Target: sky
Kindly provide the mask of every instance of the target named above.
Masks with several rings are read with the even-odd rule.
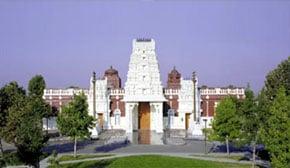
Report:
[[[105,1],[83,0],[38,0],[14,0],[0,0],[0,87],[11,81],[16,81],[25,88],[30,78],[37,74],[43,75],[49,88],[63,88],[73,85],[88,88],[91,74],[95,70],[98,77],[102,77],[105,70],[112,66],[119,71],[123,84],[126,80],[130,55],[132,51],[132,39],[137,38],[153,38],[156,43],[156,51],[163,85],[166,85],[167,76],[174,65],[184,78],[190,78],[192,72],[196,71],[199,81],[199,85],[205,85],[215,87],[232,85],[246,86],[248,82],[256,93],[263,87],[266,74],[273,69],[283,60],[290,56],[290,1],[284,0],[253,0],[239,1],[219,0],[213,1],[183,0],[179,1],[167,0]]]

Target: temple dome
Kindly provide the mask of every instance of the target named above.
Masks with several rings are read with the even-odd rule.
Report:
[[[175,65],[172,70],[169,74],[171,75],[169,76],[181,76],[181,74],[176,70]]]
[[[110,67],[109,69],[105,71],[105,76],[110,75],[118,75],[118,71],[111,66]]]
[[[168,73],[167,88],[174,89],[180,89],[181,85],[180,84],[181,78],[181,74],[176,70],[175,65],[169,74]]]

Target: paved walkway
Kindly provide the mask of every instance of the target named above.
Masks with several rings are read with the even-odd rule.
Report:
[[[125,144],[115,144],[107,146],[99,146],[94,144],[90,144],[78,150],[79,153],[101,153],[105,152],[116,153],[204,153],[204,142],[202,141],[191,141],[184,145],[145,145]],[[207,143],[207,151],[210,151],[213,146],[213,144],[211,143]]]
[[[75,163],[87,161],[98,160],[110,159],[124,157],[130,156],[145,155],[160,155],[169,156],[186,158],[191,159],[195,159],[212,161],[221,162],[232,163],[247,164],[251,164],[251,162],[249,161],[239,161],[231,159],[225,158],[213,157],[209,157],[209,156],[220,155],[222,154],[209,154],[211,155],[207,156],[202,153],[191,153],[193,154],[185,153],[157,153],[153,152],[149,153],[150,152],[140,153],[142,152],[138,153],[110,153],[110,154],[114,154],[113,156],[101,157],[84,159],[80,160],[67,161],[59,162],[62,164],[71,163]],[[48,158],[45,159],[40,162],[40,166],[41,168],[45,168],[48,167],[48,162],[47,164]],[[65,154],[61,154],[57,157],[60,157]],[[108,154],[109,153],[102,153],[104,154]]]

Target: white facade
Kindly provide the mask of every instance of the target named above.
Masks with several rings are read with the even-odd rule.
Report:
[[[190,121],[188,131],[191,132],[194,130],[194,86],[192,80],[181,80],[181,89],[173,90],[163,90],[163,87],[161,83],[159,67],[155,50],[155,41],[152,39],[134,39],[133,44],[132,53],[130,58],[128,74],[124,89],[108,90],[107,82],[106,79],[102,79],[96,80],[95,89],[96,114],[102,113],[103,115],[104,122],[106,126],[104,129],[124,129],[127,133],[131,133],[135,130],[138,130],[138,114],[139,116],[138,107],[140,102],[148,102],[150,106],[150,130],[161,134],[165,128],[164,126],[171,129],[181,129],[185,130],[185,114],[190,113]],[[163,114],[163,103],[167,101],[163,95],[177,95],[179,107],[178,110],[178,116],[171,116],[171,123],[163,123],[164,119]],[[125,116],[122,116],[119,108],[113,111],[113,116],[110,116],[110,95],[125,97],[121,101],[125,102]],[[91,78],[91,83],[88,98],[90,115],[93,115],[93,83]],[[198,105],[199,101],[198,94],[196,94],[196,116],[200,116]]]
[[[152,39],[134,39],[133,44],[132,53],[130,58],[129,67],[125,84],[124,89],[108,89],[108,83],[107,78],[99,79],[94,80],[93,76],[90,80],[90,88],[84,92],[87,95],[89,107],[89,114],[96,117],[97,120],[101,115],[102,119],[102,127],[100,121],[96,122],[96,127],[91,131],[93,136],[97,137],[100,130],[103,129],[124,129],[128,135],[139,128],[138,123],[139,110],[138,108],[141,102],[144,103],[148,103],[150,107],[150,130],[158,133],[162,133],[164,129],[168,128],[173,129],[186,130],[186,116],[190,115],[190,117],[187,132],[192,133],[200,133],[201,130],[197,131],[200,118],[200,111],[199,107],[200,101],[200,97],[197,88],[197,82],[190,80],[181,79],[181,88],[173,90],[171,89],[164,89],[161,82],[159,67],[155,50],[155,41]],[[178,103],[177,116],[172,115],[171,118],[164,116],[163,107],[165,102],[169,101],[171,96],[178,96]],[[118,103],[125,103],[125,109],[123,117],[117,104],[117,108],[111,111],[110,106],[111,101],[110,98],[112,96],[116,97]],[[170,109],[173,115],[174,110]],[[168,101],[165,96],[169,97]],[[194,120],[194,115],[197,118]],[[194,92],[196,96],[194,99]]]

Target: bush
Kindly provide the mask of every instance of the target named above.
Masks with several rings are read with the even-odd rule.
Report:
[[[6,162],[6,165],[22,165],[23,163],[20,159],[17,153],[15,152],[5,152],[5,154],[1,156],[0,163],[0,167],[4,167],[5,165]]]

